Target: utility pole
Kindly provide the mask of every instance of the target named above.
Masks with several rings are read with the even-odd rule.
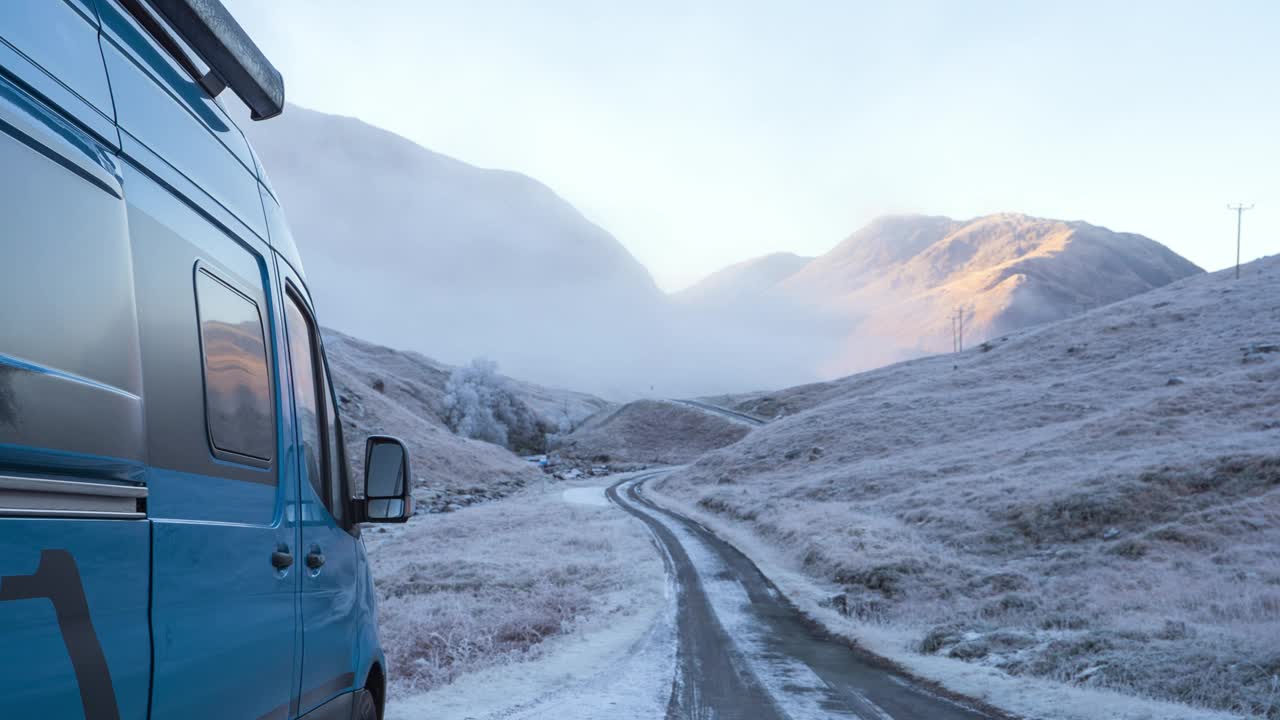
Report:
[[[1242,216],[1243,212],[1254,208],[1254,204],[1250,204],[1246,205],[1241,203],[1236,205],[1228,205],[1228,209],[1233,210],[1237,212],[1237,248],[1235,273],[1235,277],[1238,281],[1240,275],[1241,243],[1241,234]]]
[[[953,346],[953,352],[959,353],[963,351],[963,314],[961,309],[957,308],[951,318]]]

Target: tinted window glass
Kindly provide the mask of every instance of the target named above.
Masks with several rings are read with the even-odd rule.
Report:
[[[325,396],[325,417],[328,470],[327,474],[328,492],[326,496],[326,503],[333,517],[341,523],[343,519],[343,510],[345,506],[346,486],[346,474],[345,453],[342,448],[342,440],[339,422],[335,411],[336,399],[331,381],[326,371],[326,366],[322,361],[321,366]]]
[[[210,438],[215,449],[264,460],[271,460],[275,437],[267,360],[262,321],[257,304],[202,270],[196,273],[196,287],[205,377],[206,414]]]
[[[321,419],[318,400],[316,368],[313,353],[313,330],[307,316],[299,307],[295,298],[290,295],[287,305],[286,319],[294,392],[295,405],[302,444],[303,459],[308,480],[320,498],[326,498],[322,470],[323,453]]]

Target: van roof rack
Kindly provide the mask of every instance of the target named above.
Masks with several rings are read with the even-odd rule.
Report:
[[[283,78],[225,7],[220,0],[146,0],[200,57],[209,68],[208,73],[202,73],[165,26],[142,5],[142,0],[120,0],[122,4],[144,27],[213,98],[228,86],[250,108],[252,120],[264,120],[277,116],[283,111],[285,98]]]

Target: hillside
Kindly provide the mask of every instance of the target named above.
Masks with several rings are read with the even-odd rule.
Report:
[[[501,497],[530,482],[542,478],[542,473],[504,447],[458,436],[447,427],[445,398],[453,368],[416,353],[394,350],[326,329],[323,335],[339,401],[349,459],[355,479],[362,477],[364,441],[369,434],[389,434],[401,438],[410,451],[413,471],[419,483],[418,499],[429,508],[464,505],[483,499]],[[552,389],[502,377],[503,386],[509,391],[519,412],[547,431],[557,431],[562,420],[574,427],[608,404],[589,395]],[[513,433],[513,441],[542,442],[542,438],[521,438]]]
[[[640,400],[591,418],[572,433],[561,439],[559,446],[561,455],[591,462],[678,464],[691,461],[711,450],[732,444],[747,434],[749,426],[675,402],[666,401]]]
[[[726,533],[743,532],[779,554],[785,571],[805,576],[816,590],[797,600],[816,613],[839,611],[832,624],[912,667],[934,667],[919,657],[938,656],[989,665],[1005,673],[1115,689],[1242,713],[1280,718],[1274,680],[1280,664],[1280,504],[1280,256],[1248,264],[1238,283],[1229,272],[1197,275],[1108,306],[972,346],[963,353],[914,360],[827,383],[740,398],[742,406],[789,408],[789,412],[729,447],[711,452],[658,488],[666,503],[693,509]],[[1064,253],[1110,254],[1080,228],[1066,227]],[[1142,275],[1129,265],[1113,270],[1121,278]]]
[[[666,300],[646,271],[616,240],[541,183],[517,173],[479,168],[428,150],[404,138],[358,120],[292,106],[270,123],[249,123],[245,128],[289,217],[319,309],[327,325],[385,344],[417,350],[458,365],[478,356],[491,357],[514,375],[548,383],[598,388],[627,379],[624,373],[600,375],[598,357],[581,360],[563,348],[581,344],[580,326],[596,327],[596,347],[613,347],[609,334],[622,335],[618,322],[627,317],[632,327],[656,326]]]

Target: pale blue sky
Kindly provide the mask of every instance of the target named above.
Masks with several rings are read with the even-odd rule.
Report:
[[[285,75],[290,101],[320,110],[356,116],[471,164],[522,171],[546,183],[621,240],[667,289],[678,289],[731,262],[778,250],[817,255],[883,211],[918,211],[962,218],[1006,210],[1089,222],[1153,237],[1210,270],[1233,263],[1235,218],[1225,205],[1241,199],[1259,206],[1245,217],[1245,259],[1280,251],[1280,2],[751,2],[746,0],[614,2],[591,0],[430,2],[419,0],[224,0]]]

